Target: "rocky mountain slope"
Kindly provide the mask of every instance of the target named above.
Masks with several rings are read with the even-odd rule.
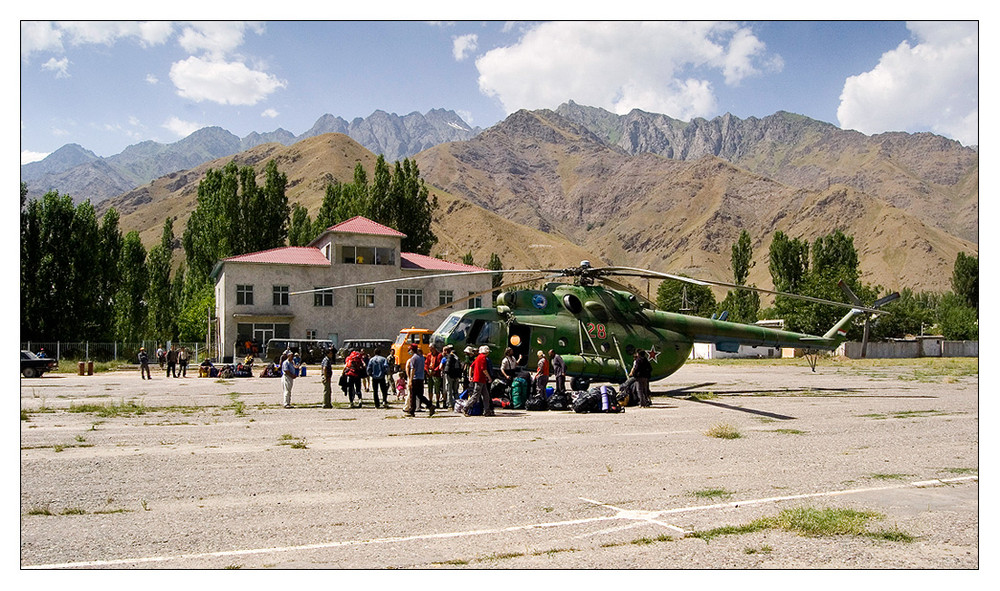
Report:
[[[164,175],[197,167],[209,161],[228,156],[271,142],[288,146],[300,140],[332,132],[347,134],[376,154],[384,154],[389,162],[409,157],[424,149],[443,142],[469,139],[481,130],[469,126],[454,112],[441,109],[434,109],[425,114],[414,112],[402,117],[379,110],[366,118],[357,118],[349,123],[338,117],[327,115],[320,117],[311,129],[299,136],[280,128],[264,134],[253,132],[242,139],[219,127],[202,128],[176,143],[166,144],[148,141],[130,146],[118,155],[101,158],[74,143],[64,146],[41,161],[21,166],[21,180],[28,184],[29,198],[37,198],[51,190],[70,195],[78,202],[89,199],[96,204],[110,197],[120,195]]]
[[[698,118],[686,123],[663,115],[635,110],[625,115],[616,115],[602,109],[583,106],[571,102],[558,107],[557,114],[585,127],[607,143],[630,154],[651,153],[678,160],[695,160],[707,155],[716,156],[745,169],[792,186],[821,191],[837,185],[844,185],[872,195],[909,212],[926,223],[973,242],[978,242],[978,151],[934,134],[885,133],[869,136],[783,111],[761,119],[753,117],[743,120],[729,114],[709,120]]]

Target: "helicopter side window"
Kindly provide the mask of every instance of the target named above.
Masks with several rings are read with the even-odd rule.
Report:
[[[474,322],[469,333],[468,343],[473,345],[488,344],[493,332],[493,323],[482,319],[474,320]]]

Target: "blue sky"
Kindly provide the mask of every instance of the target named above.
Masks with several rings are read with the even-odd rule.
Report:
[[[105,157],[141,141],[175,142],[200,127],[218,125],[241,137],[282,127],[298,136],[326,112],[350,120],[379,110],[401,114],[438,108],[454,110],[473,126],[489,127],[519,108],[554,108],[568,100],[623,113],[635,107],[685,120],[731,113],[739,117],[764,117],[782,109],[869,134],[887,131],[932,131],[968,145],[978,144],[978,25],[974,22],[843,21],[549,22],[514,21],[294,22],[78,22],[22,21],[20,28],[20,130],[22,162],[36,160],[66,144],[77,143]]]

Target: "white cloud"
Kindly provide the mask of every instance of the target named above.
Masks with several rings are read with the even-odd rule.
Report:
[[[158,83],[159,81],[157,77],[153,74],[151,73],[146,75],[145,80],[148,84],[154,85]]]
[[[33,162],[39,161],[43,159],[49,155],[49,153],[34,152],[27,150],[22,150],[20,164],[23,165]]]
[[[32,53],[44,51],[62,53],[65,49],[65,43],[76,46],[91,44],[112,45],[122,39],[135,39],[142,45],[147,47],[164,43],[173,32],[173,24],[165,21],[146,22],[126,21],[65,21],[59,22],[37,21],[30,21],[21,23],[21,57],[26,60]]]
[[[268,118],[272,119],[278,117],[279,113],[274,108],[269,108],[264,110],[261,114],[262,117]]]
[[[692,22],[553,22],[527,28],[516,44],[491,50],[476,60],[481,92],[499,99],[508,113],[521,108],[553,108],[569,99],[621,113],[637,108],[663,113],[682,119],[713,114],[716,102],[709,76],[713,72],[721,75],[726,85],[738,85],[744,78],[761,74],[762,69],[781,69],[780,57],[766,55],[766,46],[748,29],[733,23]]]
[[[478,36],[475,34],[468,34],[453,38],[453,55],[456,61],[462,61],[467,57],[469,53],[473,52],[477,49],[478,41]]]
[[[206,100],[222,104],[237,105],[254,105],[278,89],[286,86],[286,82],[264,72],[252,70],[242,63],[192,57],[175,63],[171,66],[170,78],[176,87],[180,96],[199,102]]]
[[[22,21],[21,26],[21,58],[25,59],[32,53],[42,51],[62,52],[63,48],[62,41],[62,32],[50,22],[36,21]]]
[[[244,32],[249,29],[258,34],[263,33],[263,26],[256,23],[215,21],[192,23],[184,28],[178,41],[183,49],[191,53],[205,52],[214,58],[218,59],[230,53],[242,45],[244,40]]]
[[[848,78],[845,82],[837,114],[841,127],[871,134],[889,131],[915,131],[928,130],[957,140],[966,145],[978,144],[978,25],[974,22],[949,22],[943,23],[922,22],[907,24],[917,44],[904,41],[895,49],[884,54],[873,70]]]
[[[205,126],[196,122],[183,121],[175,116],[168,119],[162,126],[176,135],[181,138],[186,137],[195,131]]]
[[[55,73],[56,78],[65,78],[69,77],[68,68],[69,62],[68,58],[64,57],[61,59],[51,58],[41,66],[43,70],[51,71]]]

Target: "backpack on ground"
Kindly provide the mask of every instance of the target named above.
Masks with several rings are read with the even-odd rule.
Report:
[[[529,411],[543,411],[548,409],[546,397],[534,395],[529,397],[525,402],[524,408]]]
[[[513,380],[511,388],[512,407],[520,409],[525,407],[525,403],[528,397],[529,389],[528,383],[524,378],[518,377]]]

